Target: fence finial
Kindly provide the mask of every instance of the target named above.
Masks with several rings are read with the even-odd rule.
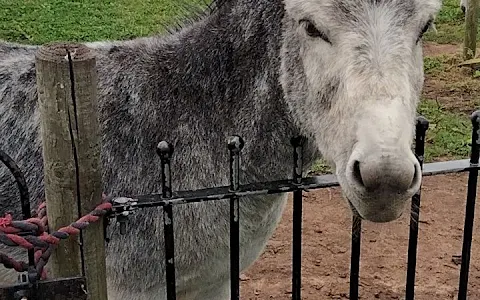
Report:
[[[171,171],[171,160],[174,150],[174,148],[172,144],[165,141],[161,141],[157,147],[157,153],[160,157],[161,161],[162,175],[162,196],[165,198],[170,198],[172,195]]]
[[[228,142],[228,149],[233,152],[236,153],[240,152],[243,148],[245,144],[243,139],[239,136],[234,135],[234,136],[229,137]]]
[[[174,148],[172,144],[165,141],[160,141],[157,147],[157,154],[162,158],[168,159],[171,158],[172,154],[173,154]]]
[[[473,134],[472,132],[472,145],[477,147],[472,147],[472,151],[474,152],[478,152],[480,145],[480,110],[476,110],[478,111],[473,112],[471,116]]]
[[[298,136],[291,138],[290,142],[294,149],[293,156],[293,180],[296,184],[300,184],[303,176],[303,147],[307,139],[303,136]]]
[[[239,136],[235,135],[228,138],[227,147],[230,153],[230,189],[233,191],[237,191],[239,187],[239,181],[240,159],[240,153],[243,148],[245,144],[243,139]]]
[[[426,131],[429,129],[429,122],[426,118],[422,116],[418,116],[417,119],[417,129],[420,128]]]

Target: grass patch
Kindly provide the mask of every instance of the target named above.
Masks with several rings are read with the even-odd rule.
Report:
[[[426,75],[433,75],[438,74],[444,71],[445,71],[445,66],[442,57],[435,56],[437,57],[425,57],[424,60],[424,70]]]
[[[78,0],[69,1],[61,0],[23,0],[19,1],[5,0],[0,0],[0,39],[16,42],[32,44],[42,44],[47,42],[58,41],[86,42],[106,39],[117,40],[144,36],[164,31],[165,26],[174,22],[177,18],[188,15],[188,9],[178,1],[168,0],[117,0],[113,1],[97,0],[82,1]],[[193,6],[206,2],[203,0],[188,0]]]
[[[93,41],[105,39],[128,39],[163,32],[166,25],[172,23],[175,19],[190,14],[183,3],[198,5],[203,5],[211,0],[115,0],[111,1],[99,0],[90,0],[86,1],[78,0],[23,0],[19,1],[9,0],[0,0],[0,39],[24,43],[39,44],[54,41]],[[458,0],[444,0],[442,8],[436,20],[437,34],[430,31],[425,36],[425,40],[443,43],[463,43],[464,17],[460,9]]]
[[[478,108],[480,91],[480,82],[468,68],[461,68],[457,65],[462,61],[461,54],[442,55],[424,58],[424,65],[426,77],[423,93],[423,99],[417,111],[431,122],[427,133],[425,158],[427,162],[449,159],[461,159],[469,157],[472,124],[469,115]]]
[[[419,107],[418,112],[429,120],[430,124],[426,139],[425,158],[426,162],[436,161],[448,159],[460,159],[468,157],[470,148],[469,144],[471,141],[471,123],[468,115],[449,111],[444,109],[435,100],[423,100]]]
[[[437,32],[437,34],[431,30],[425,34],[425,41],[434,41],[438,43],[462,43],[464,39],[464,17],[463,13],[460,8],[459,1],[457,0],[443,0],[442,8],[437,17],[435,21]]]
[[[316,161],[310,169],[309,174],[309,175],[313,176],[314,175],[318,175],[332,173],[332,169],[330,167],[323,159],[320,159]]]
[[[430,57],[424,57],[424,65],[426,77],[423,93],[423,98],[435,100],[446,111],[468,114],[479,108],[480,100],[480,81],[478,72],[474,72],[468,67],[461,68],[457,66],[462,60],[461,54],[457,53],[455,54],[446,54]]]

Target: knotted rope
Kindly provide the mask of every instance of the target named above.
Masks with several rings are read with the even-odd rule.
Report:
[[[48,223],[46,211],[46,202],[41,203],[36,212],[37,216],[26,220],[18,221],[14,221],[11,214],[6,214],[4,218],[0,218],[0,242],[8,246],[15,247],[21,247],[27,249],[35,249],[35,267],[38,277],[42,279],[46,279],[46,274],[44,267],[47,263],[54,249],[59,243],[62,240],[68,239],[71,235],[76,235],[90,224],[96,222],[102,217],[112,210],[112,204],[105,195],[102,195],[103,201],[93,211],[67,226],[61,228],[49,234],[47,233],[48,229]],[[0,252],[0,261],[6,268],[13,269],[19,272],[24,272],[29,270],[29,264],[22,261],[17,261],[5,254]]]

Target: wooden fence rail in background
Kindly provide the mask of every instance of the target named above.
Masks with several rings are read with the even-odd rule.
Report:
[[[464,60],[469,60],[475,58],[476,52],[477,36],[478,18],[478,14],[479,0],[468,0],[467,3],[465,19],[465,33],[463,54],[464,56]]]

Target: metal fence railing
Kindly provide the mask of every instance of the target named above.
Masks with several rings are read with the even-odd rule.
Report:
[[[306,140],[302,137],[292,138],[292,178],[278,181],[240,185],[239,179],[240,175],[241,151],[244,143],[241,137],[234,136],[229,139],[227,147],[230,154],[230,185],[191,191],[173,191],[171,176],[171,159],[174,152],[172,145],[164,141],[159,143],[157,152],[161,159],[162,181],[162,194],[137,196],[130,198],[113,199],[113,210],[109,217],[116,218],[121,224],[121,234],[126,234],[123,225],[131,211],[153,207],[163,207],[164,215],[164,228],[167,289],[167,300],[176,300],[175,284],[174,229],[174,210],[177,205],[205,201],[230,200],[230,228],[231,300],[240,299],[239,270],[239,238],[240,234],[239,221],[242,216],[239,213],[239,201],[245,196],[287,193],[293,193],[292,282],[292,299],[297,300],[301,299],[302,226],[302,195],[304,191],[339,186],[336,177],[330,174],[321,176],[303,177],[303,145]],[[415,145],[415,153],[422,167],[424,177],[442,174],[468,172],[469,174],[461,268],[460,273],[458,299],[465,300],[467,295],[469,268],[477,184],[480,143],[479,136],[480,112],[475,112],[472,116],[472,139],[470,160],[457,160],[424,164],[425,137],[428,127],[428,121],[422,117],[417,118]],[[406,300],[414,300],[416,262],[417,258],[418,225],[420,210],[421,193],[420,189],[412,198],[406,281]],[[359,298],[359,275],[361,240],[361,219],[354,215],[352,230],[350,278],[350,299],[354,300]]]

